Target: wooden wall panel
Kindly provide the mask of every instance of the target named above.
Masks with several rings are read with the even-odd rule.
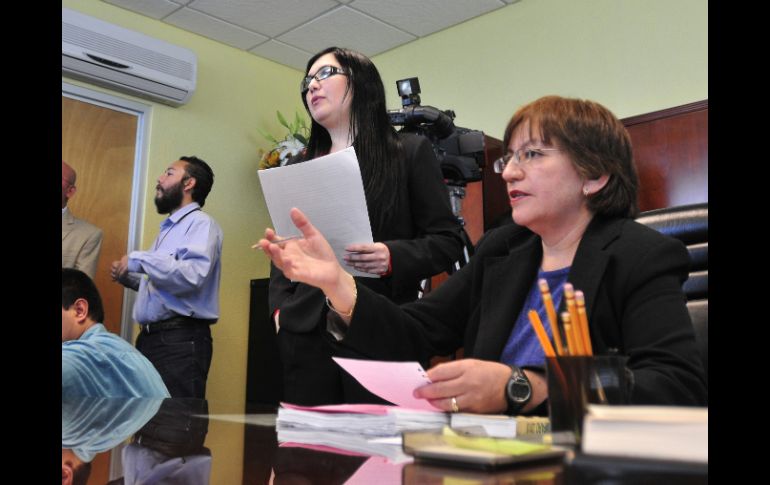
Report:
[[[636,163],[640,181],[639,205],[641,211],[672,206],[704,202],[708,202],[708,100],[703,101],[629,118],[622,120],[631,135]]]
[[[474,246],[484,233],[484,221],[483,202],[484,198],[482,181],[469,182],[466,187],[466,195],[463,202],[461,214],[465,222],[465,229]]]
[[[493,167],[493,161],[502,156],[505,151],[502,140],[485,135],[485,157],[486,163],[482,170],[483,182],[483,211],[484,219],[483,224],[485,232],[490,229],[497,226],[500,219],[510,219],[511,208],[507,193],[506,184],[501,174],[495,173]]]

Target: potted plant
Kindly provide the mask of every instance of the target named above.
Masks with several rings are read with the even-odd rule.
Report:
[[[280,124],[286,128],[288,132],[284,138],[280,140],[270,134],[257,129],[262,136],[274,144],[273,148],[267,151],[260,149],[260,159],[258,169],[261,170],[285,165],[289,158],[296,155],[302,151],[306,145],[309,134],[309,128],[305,119],[296,112],[292,123],[288,123],[280,111],[277,111],[277,117]]]

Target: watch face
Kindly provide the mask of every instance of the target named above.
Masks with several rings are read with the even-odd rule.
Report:
[[[508,394],[513,401],[518,402],[527,402],[531,395],[531,388],[528,382],[524,378],[518,377],[510,380],[508,384]]]

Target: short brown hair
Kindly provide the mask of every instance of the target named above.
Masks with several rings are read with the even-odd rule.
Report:
[[[539,132],[543,142],[556,145],[569,154],[579,173],[592,179],[608,173],[610,179],[602,189],[588,198],[588,207],[594,214],[607,216],[634,217],[638,214],[637,196],[638,188],[638,177],[634,163],[630,136],[624,126],[607,108],[593,101],[555,96],[544,96],[520,108],[509,121],[504,134],[504,147],[508,147],[515,130],[528,122],[531,137]]]

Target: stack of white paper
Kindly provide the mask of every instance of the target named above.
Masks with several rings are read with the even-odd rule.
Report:
[[[407,431],[442,429],[449,421],[448,414],[434,407],[427,400],[414,398],[413,393],[416,388],[430,383],[423,368],[416,362],[382,362],[351,359],[333,358],[371,392],[397,405],[345,404],[307,407],[284,403],[279,407],[276,425],[279,441],[329,446],[346,450],[389,457],[395,461],[402,458],[400,433]]]
[[[297,443],[328,446],[354,452],[386,457],[396,463],[409,459],[401,450],[401,432],[412,430],[440,429],[449,422],[447,415],[441,412],[415,410],[400,408],[395,406],[362,404],[303,407],[282,403],[276,423],[278,441],[282,443]]]
[[[392,463],[401,463],[413,459],[404,453],[401,444],[401,437],[389,438],[379,438],[369,437],[357,434],[332,431],[315,431],[306,429],[290,428],[277,428],[277,438],[280,443],[311,445],[311,448],[322,446],[329,447],[350,452],[385,457]]]
[[[310,407],[302,407],[283,403],[279,409],[276,424],[278,430],[291,428],[308,430],[341,432],[373,437],[387,437],[398,436],[402,432],[408,430],[441,429],[449,421],[446,413],[407,409],[394,406],[380,405],[337,405]]]

